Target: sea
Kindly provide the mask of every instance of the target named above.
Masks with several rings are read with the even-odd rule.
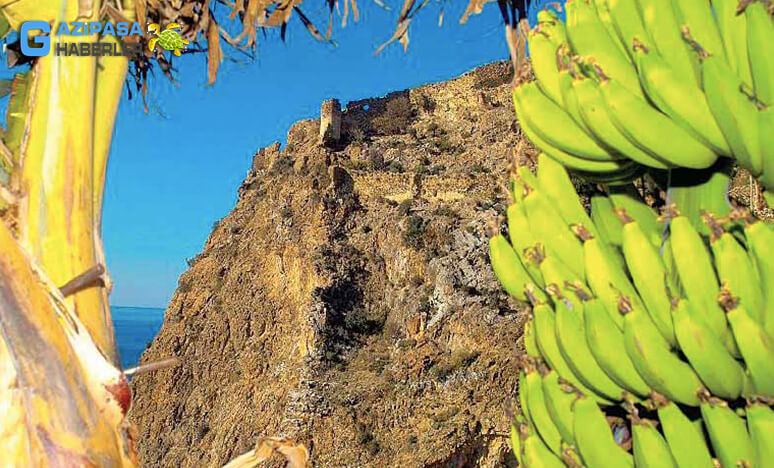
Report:
[[[135,366],[139,361],[143,352],[150,344],[162,326],[164,315],[164,309],[156,308],[110,306],[113,319],[121,364],[123,369]]]

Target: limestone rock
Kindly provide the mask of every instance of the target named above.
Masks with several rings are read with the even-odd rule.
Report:
[[[346,128],[358,128],[363,137],[356,143],[347,138],[331,149],[318,146],[315,120],[294,124],[285,149],[274,146],[259,152],[231,213],[216,225],[203,249],[182,277],[166,312],[163,329],[143,355],[143,363],[175,355],[183,362],[175,368],[137,376],[132,383],[135,397],[130,419],[137,425],[140,456],[145,467],[220,467],[230,459],[253,448],[261,437],[286,437],[308,447],[315,467],[514,467],[516,462],[509,450],[507,409],[513,404],[518,382],[515,350],[525,313],[500,288],[487,261],[486,222],[504,211],[508,200],[497,189],[506,176],[506,154],[519,140],[512,126],[508,64],[498,62],[453,80],[349,105],[341,116]],[[387,165],[352,159],[346,144],[361,145],[363,154],[384,155]]]

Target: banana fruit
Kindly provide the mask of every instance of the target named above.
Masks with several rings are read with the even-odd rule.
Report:
[[[615,174],[625,160],[652,171],[676,168],[701,169],[711,167],[718,158],[729,158],[752,173],[769,192],[774,191],[774,100],[774,28],[771,0],[566,0],[566,21],[546,12],[526,36],[536,83],[524,83],[528,73],[517,72],[515,109],[520,121],[530,121],[531,130],[524,133],[542,151],[578,174]],[[627,180],[623,173],[612,180]]]
[[[774,450],[774,336],[770,333],[774,325],[774,227],[738,208],[721,217],[705,210],[699,221],[682,215],[673,205],[665,205],[662,217],[642,199],[635,183],[598,187],[587,214],[565,168],[545,153],[537,158],[537,175],[525,166],[515,168],[515,184],[521,193],[506,210],[510,231],[506,237],[494,228],[491,257],[494,271],[508,293],[532,306],[523,334],[525,353],[521,358],[519,398],[525,420],[514,427],[514,447],[523,466],[713,468],[719,460],[720,466],[747,467],[770,466]],[[686,187],[684,192],[703,191],[703,187]],[[521,256],[511,245],[520,244]]]

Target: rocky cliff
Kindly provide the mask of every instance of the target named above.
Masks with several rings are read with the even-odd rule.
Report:
[[[240,190],[236,208],[215,226],[201,254],[191,260],[166,311],[163,329],[143,356],[143,363],[177,355],[182,366],[136,377],[133,386],[135,398],[131,415],[139,430],[140,454],[145,466],[180,467],[217,467],[252,447],[260,436],[288,436],[310,448],[315,467],[377,467],[516,466],[507,446],[508,424],[506,413],[518,388],[515,355],[523,313],[500,289],[487,263],[486,226],[507,204],[499,185],[505,178],[507,155],[520,138],[510,102],[510,66],[497,62],[451,81],[348,104],[341,114],[340,140],[320,145],[320,120],[304,120],[292,126],[284,150],[277,144],[259,151]]]

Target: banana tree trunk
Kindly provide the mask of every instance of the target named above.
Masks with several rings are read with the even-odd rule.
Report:
[[[89,278],[82,273],[106,271],[101,235],[101,216],[107,161],[116,113],[128,67],[127,57],[86,57],[56,56],[56,43],[93,42],[96,36],[58,36],[53,33],[62,22],[116,20],[99,16],[103,6],[100,0],[21,0],[9,3],[1,10],[16,31],[25,20],[45,20],[52,26],[51,52],[35,61],[30,74],[23,131],[20,140],[11,145],[19,150],[13,175],[18,195],[15,231],[0,222],[0,408],[6,408],[5,416],[19,424],[0,424],[0,446],[3,461],[15,466],[87,466],[136,467],[132,430],[125,416],[130,404],[130,390],[120,367],[108,302],[110,280],[106,273]],[[134,17],[134,5],[124,0],[121,15],[131,22]]]
[[[32,70],[32,80],[28,104],[30,110],[24,136],[20,146],[20,187],[23,194],[19,214],[20,238],[27,249],[38,261],[55,284],[62,285],[92,267],[105,264],[101,233],[102,208],[107,162],[116,114],[128,66],[128,58],[123,56],[81,57],[56,56],[53,51],[38,59]],[[114,363],[119,362],[107,298],[111,284],[108,275],[103,275],[102,284],[77,292],[67,299],[69,304],[90,332],[98,346]],[[48,2],[57,6],[48,19],[53,24],[52,31],[62,22],[99,20],[100,3],[83,1]],[[38,11],[46,9],[29,0],[9,5],[5,10],[15,28],[27,18],[40,18]],[[52,36],[52,50],[57,41],[92,42],[95,36]],[[123,15],[128,20],[134,19],[134,4],[125,1]],[[115,36],[106,36],[102,42],[116,42]]]

